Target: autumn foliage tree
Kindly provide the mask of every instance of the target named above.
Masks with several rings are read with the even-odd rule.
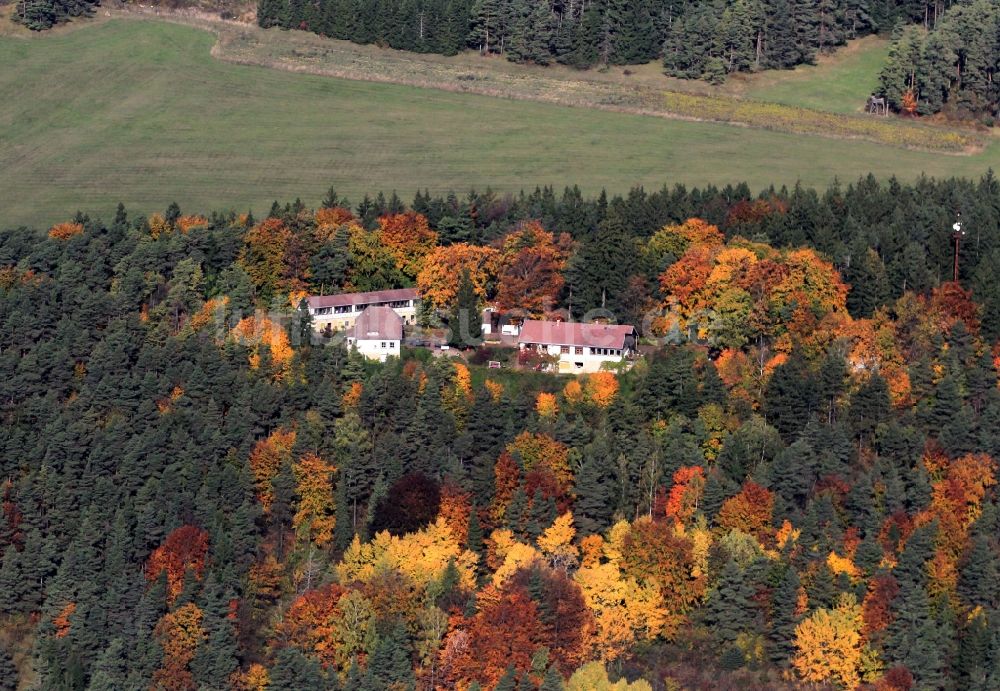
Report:
[[[163,665],[153,674],[154,688],[166,691],[194,691],[197,687],[189,666],[199,647],[206,638],[206,633],[202,627],[203,613],[195,604],[190,602],[181,606],[175,611],[165,614],[156,626],[154,633],[163,651]]]
[[[296,482],[298,498],[297,510],[293,518],[293,526],[297,533],[321,547],[329,543],[332,538],[334,526],[333,474],[337,468],[315,454],[310,453],[305,455],[294,464],[293,471]]]
[[[749,480],[744,483],[740,493],[726,500],[723,504],[715,520],[721,527],[732,530],[736,530],[753,535],[763,542],[771,533],[771,524],[774,502],[774,496],[771,491]]]
[[[254,446],[249,457],[250,468],[255,480],[257,489],[257,496],[265,513],[269,512],[273,499],[273,488],[272,483],[281,468],[282,464],[291,463],[292,451],[296,438],[296,431],[279,428],[264,439],[259,440]]]
[[[554,309],[557,298],[565,282],[562,273],[566,263],[569,241],[568,236],[561,237],[558,241],[537,222],[526,222],[503,239],[500,251],[496,302],[501,311],[522,310],[532,316],[543,316]]]
[[[462,273],[467,271],[475,291],[481,298],[485,298],[492,289],[496,276],[499,253],[493,248],[477,246],[464,243],[437,247],[427,255],[423,267],[417,276],[416,281],[421,297],[429,306],[441,309],[449,309],[454,303]]]
[[[397,268],[405,275],[414,279],[422,268],[425,258],[437,246],[438,234],[429,228],[427,218],[421,214],[411,211],[383,216],[378,219],[378,238],[395,262]]]
[[[172,601],[179,595],[184,585],[186,575],[191,574],[195,579],[200,579],[206,564],[209,536],[207,532],[193,525],[187,525],[176,529],[167,535],[163,543],[152,552],[147,561],[145,571],[146,579],[151,582],[159,578],[161,573],[166,572],[168,599]]]
[[[795,628],[795,646],[797,651],[792,661],[793,667],[804,680],[815,682],[834,682],[843,687],[853,690],[860,682],[860,674],[863,646],[861,630],[863,624],[862,610],[852,595],[845,595],[835,609],[818,609]]]

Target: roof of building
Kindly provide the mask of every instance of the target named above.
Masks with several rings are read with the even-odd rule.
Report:
[[[401,340],[403,332],[402,320],[396,312],[389,307],[379,306],[373,306],[365,309],[359,316],[353,328],[353,337],[358,340]]]
[[[414,288],[403,288],[390,290],[354,293],[344,293],[336,295],[312,296],[307,297],[308,304],[312,308],[335,307],[364,304],[374,304],[419,299],[418,291]]]
[[[628,336],[635,334],[635,327],[628,325],[612,325],[549,321],[527,320],[523,323],[518,339],[520,343],[528,343],[552,345],[583,346],[605,348],[623,349]]]

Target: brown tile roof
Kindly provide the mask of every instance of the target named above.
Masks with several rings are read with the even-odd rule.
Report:
[[[389,307],[372,306],[365,309],[357,319],[353,328],[353,337],[359,340],[401,340],[403,331],[402,319]]]
[[[595,347],[604,348],[623,349],[628,336],[635,334],[635,327],[628,325],[613,325],[531,320],[527,320],[523,323],[518,339],[520,343]]]
[[[310,308],[335,307],[341,307],[351,305],[360,305],[420,299],[416,288],[403,288],[390,290],[355,293],[345,293],[336,295],[316,296],[309,296],[307,300]]]

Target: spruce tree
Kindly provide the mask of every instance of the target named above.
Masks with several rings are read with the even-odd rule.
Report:
[[[482,335],[482,322],[479,307],[479,299],[477,295],[468,270],[464,269],[460,277],[455,304],[448,318],[449,334],[449,345],[462,348],[479,345]]]
[[[773,591],[771,600],[772,612],[768,634],[770,645],[769,653],[771,661],[775,664],[786,668],[790,666],[791,659],[795,652],[795,629],[799,622],[797,611],[800,583],[797,571],[789,564],[777,586]]]
[[[19,676],[12,657],[4,646],[0,646],[0,691],[16,691],[19,685]]]

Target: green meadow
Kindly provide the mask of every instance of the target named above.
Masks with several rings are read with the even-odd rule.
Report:
[[[397,190],[407,201],[418,187],[441,193],[486,187],[511,192],[540,185],[579,184],[586,192],[622,192],[634,185],[707,185],[746,181],[755,189],[785,184],[825,185],[835,178],[848,182],[870,171],[880,176],[978,176],[1000,161],[996,142],[976,155],[933,154],[868,143],[522,101],[398,85],[346,80],[221,62],[209,54],[216,37],[206,31],[170,23],[121,19],[31,38],[0,35],[0,225],[49,224],[80,210],[109,217],[120,200],[135,213],[162,210],[173,200],[189,212],[231,208],[264,212],[274,199],[317,203],[330,185],[355,201],[365,192]]]

